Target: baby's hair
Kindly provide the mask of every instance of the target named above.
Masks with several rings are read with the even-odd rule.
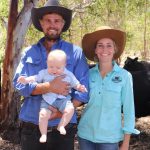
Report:
[[[65,52],[59,49],[55,49],[55,50],[50,51],[48,55],[48,59],[52,59],[51,58],[59,60],[65,60],[65,62],[67,57]]]

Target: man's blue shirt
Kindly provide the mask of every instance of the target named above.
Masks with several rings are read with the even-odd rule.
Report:
[[[47,58],[47,53],[45,48],[43,45],[44,38],[42,38],[38,43],[27,48],[25,50],[16,71],[13,82],[14,86],[24,98],[24,101],[21,108],[19,116],[20,120],[22,120],[26,122],[30,122],[36,124],[38,124],[39,116],[40,104],[42,97],[41,95],[31,95],[32,91],[36,88],[37,83],[31,83],[24,85],[20,83],[17,83],[17,80],[20,75],[30,76],[33,75],[38,74],[39,71],[47,68],[47,62],[46,64]],[[80,82],[81,84],[85,85],[88,90],[88,73],[89,71],[87,63],[84,55],[81,48],[77,46],[62,40],[63,39],[59,39],[57,43],[55,43],[51,49],[51,51],[55,49],[60,49],[64,51],[67,55],[67,64],[66,68],[73,73]],[[73,96],[71,97],[85,103],[88,101],[88,93],[82,93],[77,91],[73,91],[71,95]],[[56,120],[49,121],[49,126],[53,126],[58,124],[60,119],[54,119]],[[76,123],[76,114],[74,114],[73,119],[72,117],[71,123]]]

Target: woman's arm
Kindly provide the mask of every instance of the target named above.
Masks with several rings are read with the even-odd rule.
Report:
[[[130,138],[130,134],[125,134],[124,137],[124,139],[121,145],[120,146],[119,150],[129,150],[129,146]]]

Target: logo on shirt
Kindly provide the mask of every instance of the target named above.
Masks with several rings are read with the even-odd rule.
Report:
[[[122,78],[119,76],[114,76],[112,79],[112,80],[114,83],[118,83],[122,81]]]

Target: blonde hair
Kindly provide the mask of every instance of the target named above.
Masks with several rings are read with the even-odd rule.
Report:
[[[54,49],[56,50],[53,50],[49,52],[47,60],[53,59],[54,60],[62,61],[66,61],[67,57],[66,53],[63,51],[59,49]]]

